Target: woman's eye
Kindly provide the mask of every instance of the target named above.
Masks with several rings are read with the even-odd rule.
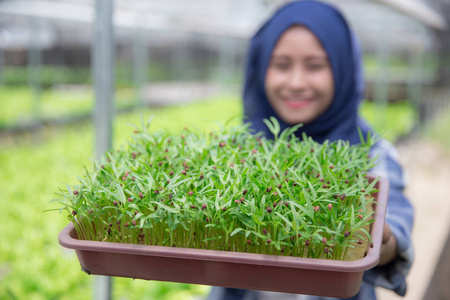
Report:
[[[289,63],[285,63],[273,62],[275,63],[271,63],[271,67],[278,70],[285,70],[289,69],[290,65]]]
[[[310,70],[314,70],[312,71],[319,70],[320,70],[326,67],[326,65],[324,64],[309,64],[308,66],[307,64],[307,68]]]

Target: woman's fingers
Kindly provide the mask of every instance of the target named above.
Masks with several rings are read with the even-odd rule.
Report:
[[[390,226],[386,223],[385,222],[384,231],[383,229],[383,234],[382,243],[384,244],[388,243],[389,239],[390,239],[392,234],[391,233]]]
[[[394,235],[392,235],[391,230],[389,225],[385,223],[383,234],[381,249],[380,254],[380,260],[378,266],[380,266],[385,265],[394,260],[397,255],[397,243]]]

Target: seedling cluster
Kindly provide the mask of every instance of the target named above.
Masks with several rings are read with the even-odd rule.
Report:
[[[367,227],[373,220],[373,211],[367,208],[372,205],[375,181],[368,183],[367,172],[373,165],[373,159],[368,156],[373,141],[370,136],[354,147],[343,141],[318,143],[304,135],[301,141],[293,135],[300,125],[281,131],[276,119],[264,120],[276,138],[268,140],[261,134],[252,134],[247,125],[221,126],[218,130],[206,134],[185,128],[179,135],[171,135],[164,131],[150,133],[147,126],[134,131],[128,144],[121,149],[108,152],[101,161],[95,161],[92,172],[87,169],[79,184],[68,186],[55,201],[63,204],[62,210],[68,211],[68,218],[74,225],[80,238],[86,240],[219,250],[343,260],[348,249],[359,243],[372,243]]]

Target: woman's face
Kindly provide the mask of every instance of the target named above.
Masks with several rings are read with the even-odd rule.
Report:
[[[265,79],[265,91],[271,106],[282,120],[288,124],[292,125],[300,123],[306,124],[312,121],[324,113],[331,104],[334,94],[334,83],[332,71],[327,54],[319,41],[311,31],[302,26],[293,26],[283,33],[274,49],[270,60]]]

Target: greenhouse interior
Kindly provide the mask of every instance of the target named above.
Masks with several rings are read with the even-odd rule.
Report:
[[[250,41],[258,30],[288,0],[132,0],[0,0],[0,123],[0,201],[6,207],[0,213],[0,299],[208,299],[212,287],[208,285],[85,274],[74,251],[59,245],[58,235],[69,222],[67,214],[54,199],[70,184],[75,184],[109,149],[118,149],[130,142],[130,136],[151,119],[150,132],[163,129],[172,134],[190,128],[207,133],[218,123],[240,124],[244,121],[242,99]],[[406,195],[414,206],[415,216],[412,238],[415,259],[407,278],[408,289],[404,298],[381,286],[375,289],[378,299],[443,299],[449,296],[450,242],[450,205],[446,195],[450,194],[450,6],[449,0],[321,0],[339,9],[355,33],[361,47],[365,90],[359,113],[375,131],[397,148],[398,158],[406,173]]]

